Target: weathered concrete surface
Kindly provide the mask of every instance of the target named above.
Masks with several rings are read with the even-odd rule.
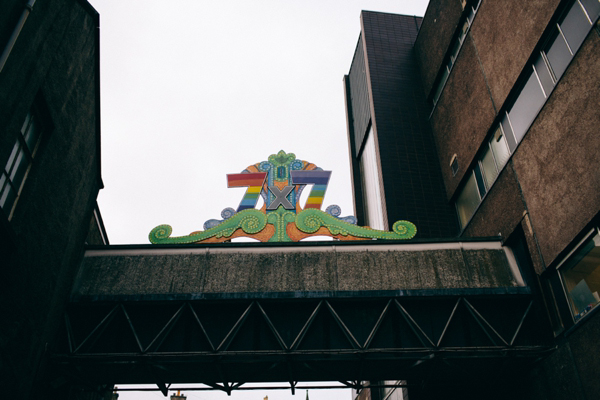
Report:
[[[102,250],[88,250],[77,281],[72,294],[74,298],[85,297],[218,294],[225,293],[309,292],[454,289],[473,288],[502,288],[523,286],[511,253],[498,242],[474,242],[470,243],[429,243],[425,244],[289,246],[284,247],[250,246],[246,247],[222,246],[166,248],[149,246],[135,249],[112,246]]]
[[[415,45],[416,55],[418,59],[421,71],[425,94],[427,95],[431,92],[435,79],[442,64],[446,50],[449,46],[458,25],[459,20],[462,14],[463,10],[459,1],[453,0],[442,0],[430,2],[426,11]]]
[[[483,1],[473,24],[471,31],[477,50],[495,106],[499,110],[503,104],[538,42],[559,4],[559,0],[530,0],[519,2]]]
[[[431,121],[448,199],[452,197],[463,177],[468,171],[473,159],[476,155],[496,115],[496,111],[490,96],[483,70],[478,62],[477,50],[469,33],[464,43],[439,100],[431,116]],[[450,164],[454,154],[457,155],[459,169],[456,175],[452,174]]]
[[[600,197],[597,189],[600,184],[600,170],[596,167],[600,148],[598,100],[600,93],[600,87],[597,83],[600,58],[599,50],[600,38],[596,30],[592,30],[524,138],[512,159],[521,189],[526,202],[535,234],[546,265],[551,265],[560,253],[590,222],[597,214],[600,207]]]

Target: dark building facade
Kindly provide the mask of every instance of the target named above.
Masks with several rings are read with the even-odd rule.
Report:
[[[434,238],[455,236],[458,230],[454,210],[444,198],[444,183],[436,162],[437,158],[433,135],[427,119],[430,111],[426,103],[419,72],[413,53],[413,47],[422,19],[417,17],[369,12],[362,12],[361,17],[361,33],[349,74],[345,78],[347,114],[356,213],[360,224],[380,229],[389,229],[396,220],[409,220],[417,225],[419,238]]]
[[[453,388],[436,388],[424,381],[408,389],[408,398],[448,398],[449,394],[462,398],[491,397],[550,399],[591,399],[600,397],[599,371],[600,293],[600,208],[598,156],[600,116],[598,83],[600,31],[598,23],[600,4],[597,0],[509,2],[488,1],[433,0],[423,18],[368,12],[361,13],[361,33],[349,74],[345,77],[346,107],[356,213],[367,225],[379,217],[388,225],[398,218],[414,221],[423,237],[499,237],[516,251],[524,277],[543,305],[556,349],[510,388],[458,384]],[[368,196],[379,191],[381,201]],[[368,393],[374,399],[379,393]]]
[[[28,1],[23,0],[7,0],[0,3],[0,49],[2,56],[0,67],[0,267],[0,383],[23,399],[31,398],[78,397],[75,387],[63,387],[61,382],[48,380],[48,358],[53,348],[66,303],[87,241],[92,244],[108,243],[96,203],[97,194],[102,185],[100,170],[99,15],[86,1],[70,0]]]

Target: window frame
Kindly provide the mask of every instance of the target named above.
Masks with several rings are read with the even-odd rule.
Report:
[[[34,105],[28,112],[18,133],[12,149],[5,166],[0,173],[0,208],[5,214],[8,220],[12,218],[17,204],[28,177],[45,131],[43,121],[40,110]],[[28,136],[32,129],[36,130],[34,138],[32,143],[28,143]],[[24,171],[18,172],[22,167],[24,167]]]
[[[567,253],[557,265],[556,269],[561,288],[573,323],[576,325],[587,317],[590,313],[590,311],[600,308],[600,301],[597,301],[595,306],[589,310],[584,309],[584,310],[577,313],[573,306],[573,302],[566,284],[564,274],[568,270],[564,268],[584,247],[589,240],[593,240],[595,236],[600,236],[600,229],[597,225],[590,229],[579,242]]]
[[[439,69],[430,93],[430,99],[432,106],[432,110],[430,117],[433,113],[449,78],[451,72],[458,58],[481,4],[482,0],[472,0],[469,5],[465,7],[447,51],[442,63],[442,65]]]
[[[570,64],[585,41],[585,38],[594,27],[600,15],[600,5],[598,9],[598,13],[592,20],[588,10],[579,0],[573,0],[557,13],[557,19],[549,25],[544,33],[545,38],[540,43],[526,64],[517,81],[509,98],[505,103],[491,127],[485,141],[485,145],[482,144],[470,167],[466,170],[454,195],[454,203],[458,214],[458,201],[466,187],[469,178],[469,173],[475,174],[476,169],[479,168],[480,172],[485,172],[482,165],[482,158],[499,127],[501,129],[509,154],[504,165],[498,166],[496,154],[492,152],[498,171],[496,178],[486,187],[479,204],[474,210],[472,215],[463,224],[459,213],[458,218],[462,232],[467,227],[483,200],[506,166],[527,134]],[[541,92],[543,99],[535,114],[527,124],[519,127],[525,127],[524,132],[517,138],[510,113],[519,101],[525,89],[530,82],[537,82]],[[572,49],[562,31],[561,24],[574,7],[578,7],[583,10],[587,22],[591,22],[588,32],[576,49]],[[548,57],[547,51],[559,36],[561,37],[571,55],[564,70],[557,76]],[[548,73],[554,84],[550,87],[546,87],[547,79],[542,79],[540,67],[547,68],[543,73]]]

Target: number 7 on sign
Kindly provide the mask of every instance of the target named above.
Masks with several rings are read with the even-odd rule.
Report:
[[[313,184],[314,185],[305,204],[305,209],[310,208],[321,209],[322,202],[327,188],[331,173],[331,171],[315,170],[306,171],[304,170],[292,170],[291,173],[292,184],[297,185]]]
[[[259,172],[257,173],[249,173],[227,174],[228,187],[248,187],[240,204],[236,212],[239,212],[246,209],[255,208],[256,205],[265,180],[268,172]]]

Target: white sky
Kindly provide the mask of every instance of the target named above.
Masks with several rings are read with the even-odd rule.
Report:
[[[227,189],[226,174],[236,173],[282,149],[333,172],[323,206],[339,204],[343,215],[353,215],[342,77],[348,73],[360,31],[360,13],[361,9],[424,16],[428,0],[265,0],[177,1],[155,0],[89,0],[100,14],[101,35],[102,171],[105,187],[100,193],[98,201],[111,244],[148,243],[147,234],[158,224],[171,224],[175,237],[203,229],[205,220],[219,217],[224,207],[237,208],[245,188]],[[310,391],[311,399],[350,399],[350,391]],[[119,400],[163,398],[161,393],[122,393]],[[226,398],[223,393],[189,392],[188,400]],[[287,392],[269,392],[269,400],[305,398],[303,390],[294,398]],[[236,399],[262,399],[267,393],[251,391],[231,395]]]

